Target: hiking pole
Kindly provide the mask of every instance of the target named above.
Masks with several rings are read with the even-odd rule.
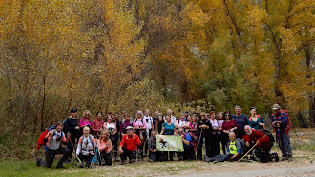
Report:
[[[197,153],[198,152],[199,144],[202,134],[202,130],[204,129],[201,129],[201,131],[199,135],[197,146],[195,154],[196,160],[197,158],[196,152]]]
[[[258,142],[256,142],[254,146],[240,159],[237,161],[239,162],[253,150],[258,144]]]

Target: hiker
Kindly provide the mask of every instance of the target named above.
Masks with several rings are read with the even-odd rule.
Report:
[[[187,124],[188,125],[189,125],[192,120],[192,117],[189,113],[186,118],[185,119],[185,120]],[[188,127],[189,126],[187,126],[187,127]]]
[[[224,113],[222,112],[218,112],[217,114],[219,125],[220,134],[218,134],[219,141],[218,139],[219,147],[219,155],[220,153],[220,143],[221,145],[223,154],[227,153],[226,152],[226,142],[223,131],[222,132],[223,128],[222,130],[222,125],[224,121]]]
[[[227,111],[223,113],[225,121],[224,119],[224,122],[222,124],[222,132],[223,132],[222,136],[222,140],[221,140],[224,147],[226,147],[229,140],[228,134],[230,133],[228,132],[235,132],[233,133],[237,134],[238,125],[236,121],[235,120],[231,120],[231,116],[230,112]]]
[[[164,124],[163,116],[160,112],[157,117],[157,119],[155,127],[155,132],[156,130],[159,135],[162,129],[162,125]]]
[[[166,122],[162,124],[162,129],[160,134],[163,135],[177,135],[176,129],[174,123],[172,123],[171,119],[172,118],[168,115],[165,116]],[[170,161],[174,161],[174,156],[175,152],[174,151],[170,151],[169,153],[170,159]],[[168,159],[168,154],[166,154],[166,159]],[[168,152],[164,152],[162,153],[166,153]]]
[[[197,153],[197,160],[202,160],[202,152],[203,138],[205,138],[205,152],[208,157],[211,155],[210,150],[210,141],[213,135],[212,134],[213,129],[211,124],[209,120],[206,119],[206,115],[203,111],[202,113],[200,113],[201,118],[198,122],[198,133],[199,140],[198,138]]]
[[[142,111],[140,110],[138,110],[137,113],[137,117],[134,121],[133,125],[135,132],[138,137],[142,136],[143,137],[143,141],[145,142],[147,138],[146,130],[147,128],[147,122],[144,120]],[[142,142],[139,148],[138,147],[140,157],[137,157],[143,159],[144,157],[144,153],[143,151],[144,145]]]
[[[189,132],[192,132],[196,137],[198,133],[198,119],[197,115],[193,114],[191,117],[192,120],[191,121],[188,125]]]
[[[101,113],[100,111],[96,113],[96,118],[92,123],[91,127],[92,131],[92,133],[96,138],[100,136],[99,135],[101,132],[103,127],[104,121],[102,119],[102,111]]]
[[[187,126],[185,119],[185,115],[183,114],[181,114],[179,120],[176,120],[175,122],[175,126],[178,130],[178,128],[183,128],[184,130],[188,127]]]
[[[80,124],[79,124],[81,132],[80,136],[81,135],[83,134],[83,128],[86,126],[91,127],[92,122],[90,118],[91,114],[92,113],[88,110],[85,110],[83,113],[83,117],[84,118],[80,119]]]
[[[82,161],[85,160],[86,160],[86,167],[89,168],[90,168],[91,163],[94,156],[94,147],[96,147],[94,135],[93,137],[91,133],[90,135],[90,128],[87,126],[86,125],[83,129],[83,134],[79,139],[76,151],[76,155],[80,162],[84,162]],[[81,163],[80,164],[80,168],[83,168],[83,164]]]
[[[237,104],[234,108],[234,110],[236,114],[232,115],[232,120],[236,120],[237,123],[239,127],[237,130],[238,132],[236,134],[238,138],[242,139],[245,134],[244,130],[244,126],[247,125],[249,125],[249,121],[246,115],[242,114],[241,111],[241,107],[238,105]]]
[[[167,112],[167,114],[165,114],[171,118],[171,124],[172,122],[175,126],[176,118],[172,115],[173,113],[174,112],[170,109],[168,109]],[[166,116],[162,119],[164,119],[164,122],[168,121],[166,120]]]
[[[67,145],[67,149],[71,151],[70,152],[72,155],[74,147],[76,143],[77,142],[80,135],[80,126],[78,126],[77,115],[77,110],[76,108],[72,108],[70,112],[71,112],[71,114],[64,122],[64,132],[67,134],[69,131],[71,135],[71,138],[68,144]],[[71,155],[70,157],[70,159],[72,159]]]
[[[50,130],[54,130],[55,129],[55,125],[52,125],[48,130],[47,128],[44,132],[43,131],[40,135],[38,139],[35,153],[36,158],[36,162],[37,166],[42,166],[46,167],[46,163],[43,159],[38,156],[40,148],[44,146],[45,152],[46,153],[48,149],[47,145],[48,139],[47,140],[46,136]]]
[[[60,168],[64,168],[63,165],[63,164],[71,155],[70,151],[67,149],[60,146],[60,143],[64,142],[68,143],[71,135],[69,134],[71,133],[67,133],[67,139],[62,131],[63,127],[63,123],[61,122],[57,122],[55,126],[56,126],[56,129],[52,130],[50,130],[47,134],[45,138],[47,138],[48,142],[47,145],[48,149],[46,152],[46,166],[47,168],[51,168],[51,166],[55,157],[55,155],[59,154],[63,154],[63,156],[58,163],[56,167],[57,169]]]
[[[117,154],[118,150],[117,152],[119,137],[120,131],[117,131],[120,129],[120,125],[121,121],[119,118],[119,114],[120,113],[116,112],[114,114],[113,124],[114,122],[116,126],[116,130],[114,136],[115,141],[112,141],[113,149],[114,160],[117,161],[119,161],[119,158],[117,157],[118,153]]]
[[[210,111],[210,118],[209,120],[212,126],[213,131],[211,132],[212,134],[213,135],[209,137],[211,138],[210,141],[210,157],[213,157],[220,154],[219,152],[220,150],[219,141],[219,137],[221,129],[219,123],[217,119],[216,121],[216,115],[215,111]]]
[[[249,119],[249,126],[250,124],[251,128],[258,129],[265,129],[265,123],[262,117],[261,116],[256,114],[257,110],[257,108],[253,107],[252,106],[250,111],[251,117]]]
[[[227,151],[225,155],[220,154],[212,158],[210,158],[204,159],[208,162],[213,162],[218,163],[216,162],[230,161],[234,161],[239,159],[241,155],[242,148],[242,144],[241,140],[236,138],[236,136],[235,132],[229,132],[228,136],[230,141],[228,143],[227,147]]]
[[[123,136],[123,137],[119,145],[118,150],[120,154],[121,162],[121,164],[125,164],[126,162],[126,158],[128,155],[129,159],[129,163],[131,163],[135,162],[136,158],[136,154],[137,146],[141,146],[141,142],[140,140],[143,140],[143,136],[140,137],[140,139],[139,138],[133,131],[133,127],[129,126],[125,129],[127,130],[127,134]]]
[[[246,135],[244,135],[244,142],[245,140],[246,147],[250,147],[250,143],[257,144],[255,148],[256,148],[254,152],[255,154],[259,159],[259,161],[265,163],[272,160],[274,157],[276,161],[279,161],[279,158],[277,154],[270,154],[270,151],[273,145],[272,140],[270,139],[272,135],[268,130],[256,130],[252,128],[248,125],[247,124],[244,128]],[[268,132],[270,136],[268,136],[267,132]]]
[[[279,104],[275,104],[271,107],[274,112],[273,116],[272,114],[271,124],[272,126],[276,132],[276,139],[282,152],[282,157],[281,161],[286,161],[284,160],[292,161],[292,152],[290,144],[290,141],[288,133],[288,128],[287,126],[289,122],[288,116],[285,112],[281,111],[281,106],[280,108]]]
[[[115,145],[117,145],[118,139],[116,139],[117,137],[115,135],[117,131],[116,126],[116,122],[115,124],[112,120],[112,115],[110,114],[108,114],[106,120],[106,122],[104,122],[103,127],[104,130],[108,130],[109,132],[109,137],[111,140],[113,147],[113,155],[116,162],[117,160],[117,151],[115,149]]]
[[[104,165],[103,160],[105,163],[105,165],[111,166],[112,164],[112,153],[111,155],[112,147],[112,143],[109,137],[109,131],[107,130],[102,130],[101,133],[100,138],[97,142],[97,145],[100,153],[99,160],[99,165]]]
[[[125,135],[127,134],[126,128],[129,126],[132,126],[133,128],[133,123],[130,119],[130,117],[127,113],[126,115],[125,113],[124,120],[121,121],[120,126],[120,130],[121,138]]]
[[[151,138],[148,139],[148,143],[149,155],[149,161],[151,162],[158,161],[162,161],[162,153],[161,151],[157,151],[156,148],[156,131],[152,131],[151,134]]]
[[[150,115],[150,112],[147,108],[144,113],[144,117],[143,118],[146,122],[147,124],[146,133],[148,136],[149,139],[151,137],[151,133],[153,129],[154,131],[153,119]],[[144,156],[147,156],[148,152],[147,154],[148,148],[148,143],[147,138],[144,145],[145,147]]]
[[[181,136],[181,139],[183,143],[184,152],[178,152],[177,151],[179,160],[193,160],[194,158],[194,141],[192,137],[190,136],[193,134],[185,133],[185,132],[183,128],[179,127],[178,130],[178,135]]]

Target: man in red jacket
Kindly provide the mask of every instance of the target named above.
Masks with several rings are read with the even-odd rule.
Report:
[[[268,134],[266,134],[263,132],[259,130],[256,130],[252,128],[248,125],[247,124],[244,128],[245,133],[247,133],[244,136],[244,140],[246,144],[247,147],[249,147],[251,143],[257,144],[256,146],[256,150],[254,151],[255,155],[259,158],[260,161],[265,163],[266,162],[271,161],[274,156],[275,160],[275,161],[279,161],[279,158],[277,154],[276,153],[270,154],[271,146],[272,148],[273,144],[270,140]]]
[[[121,164],[125,164],[126,162],[126,158],[128,155],[129,159],[129,163],[131,163],[135,162],[136,158],[136,154],[137,146],[141,146],[141,142],[140,139],[143,140],[143,139],[142,135],[139,140],[139,137],[133,132],[133,128],[130,126],[129,125],[126,129],[127,133],[128,134],[124,135],[119,145],[119,151],[121,159]]]

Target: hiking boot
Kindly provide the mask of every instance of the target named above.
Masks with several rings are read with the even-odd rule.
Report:
[[[284,156],[281,158],[281,161],[285,161],[288,160],[288,157]]]
[[[293,160],[293,158],[292,157],[288,157],[288,162],[292,162]]]
[[[179,156],[178,159],[178,161],[182,161],[183,159],[183,157]]]
[[[277,153],[275,153],[274,158],[275,158],[275,162],[279,162],[279,157]]]
[[[137,160],[133,159],[132,159],[128,162],[131,163],[133,163]]]
[[[83,163],[79,163],[78,166],[79,168],[83,168],[83,166],[84,168]]]
[[[153,159],[149,159],[149,162],[154,162],[154,160]]]
[[[248,156],[246,156],[240,161],[245,162],[249,162],[249,160]]]
[[[36,159],[36,165],[39,167],[41,165],[40,160],[41,160],[38,156]]]
[[[62,164],[57,164],[56,169],[65,169]]]
[[[122,161],[121,160],[120,165],[125,165],[126,163],[125,159],[124,161]]]

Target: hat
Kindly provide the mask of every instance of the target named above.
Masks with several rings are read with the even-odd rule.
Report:
[[[275,104],[272,106],[272,110],[277,110],[281,108],[279,105],[280,104]]]
[[[209,112],[208,114],[207,112],[206,116],[210,116]]]
[[[184,111],[184,113],[189,113],[189,111]]]
[[[159,112],[158,116],[162,116],[162,117],[164,116],[160,113]]]
[[[133,127],[132,126],[128,126],[127,125],[126,130],[133,129]]]

